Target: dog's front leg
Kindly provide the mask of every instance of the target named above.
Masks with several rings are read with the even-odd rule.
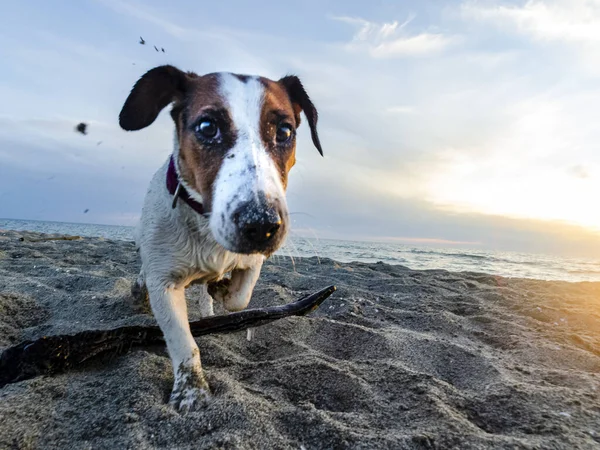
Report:
[[[173,389],[170,398],[170,404],[180,411],[185,412],[195,409],[205,399],[209,397],[209,388],[203,373],[200,360],[200,351],[191,333],[189,326],[184,286],[177,286],[173,283],[148,282],[148,287],[151,306],[156,319],[164,335],[168,351],[172,361],[175,379]]]
[[[228,280],[223,280],[214,284],[209,284],[209,292],[215,300],[222,301],[224,308],[228,311],[240,311],[246,308],[251,298],[254,288],[259,277],[263,262],[262,259],[253,266],[247,269],[236,269],[231,272],[231,278]]]

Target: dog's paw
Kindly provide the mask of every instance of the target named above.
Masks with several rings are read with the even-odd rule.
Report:
[[[210,398],[210,390],[201,370],[186,368],[180,368],[168,403],[181,413],[185,413],[201,409],[207,402]]]
[[[171,394],[169,404],[182,414],[184,414],[201,409],[208,402],[210,395],[206,389],[194,387],[188,387],[181,390],[174,390]]]
[[[231,283],[231,279],[227,278],[224,278],[218,281],[208,283],[207,290],[210,296],[215,300],[220,302],[224,302],[229,294],[229,291]]]

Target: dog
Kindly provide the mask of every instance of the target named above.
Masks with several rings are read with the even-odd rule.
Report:
[[[282,245],[289,228],[289,218],[285,194],[289,172],[295,163],[296,131],[303,111],[309,125],[314,146],[323,154],[317,131],[318,112],[297,76],[287,76],[275,81],[263,77],[224,73],[210,73],[202,76],[166,65],[149,70],[135,83],[119,114],[119,125],[126,131],[140,130],[151,125],[165,106],[173,105],[170,113],[175,125],[174,149],[171,155],[153,177],[148,188],[135,238],[142,264],[134,291],[147,293],[153,313],[163,333],[174,370],[174,383],[169,402],[177,409],[183,412],[197,409],[211,394],[202,369],[199,349],[190,331],[184,289],[192,282],[202,284],[200,307],[204,316],[213,314],[213,300],[221,301],[227,311],[241,311],[248,305],[264,261]]]

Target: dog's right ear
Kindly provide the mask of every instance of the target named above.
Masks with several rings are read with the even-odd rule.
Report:
[[[119,123],[124,130],[131,131],[142,129],[153,123],[162,109],[174,101],[183,99],[189,83],[189,75],[173,66],[169,65],[163,65],[150,70],[137,81],[125,102],[119,116]]]

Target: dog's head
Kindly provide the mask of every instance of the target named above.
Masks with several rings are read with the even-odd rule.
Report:
[[[120,126],[126,130],[138,130],[150,125],[165,106],[173,103],[171,114],[175,124],[177,134],[174,154],[180,177],[192,197],[202,202],[205,210],[210,214],[210,228],[217,242],[230,251],[237,253],[259,253],[270,255],[282,244],[289,226],[289,221],[285,193],[288,174],[295,162],[296,130],[300,123],[300,111],[304,112],[310,127],[313,143],[322,155],[322,151],[317,132],[317,111],[297,77],[289,75],[275,82],[266,78],[226,73],[215,73],[202,76],[183,72],[172,66],[160,66],[149,71],[135,84],[120,113]]]

